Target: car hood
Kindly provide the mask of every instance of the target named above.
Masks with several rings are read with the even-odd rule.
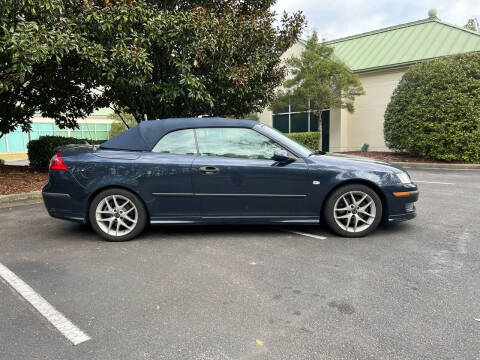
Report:
[[[313,155],[309,157],[309,160],[316,164],[327,166],[332,166],[350,170],[362,170],[386,172],[397,173],[406,171],[402,167],[386,162],[373,159],[332,153],[328,153],[321,155]]]

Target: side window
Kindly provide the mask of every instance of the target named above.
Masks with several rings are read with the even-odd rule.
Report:
[[[194,131],[191,129],[185,129],[171,132],[162,137],[152,150],[152,152],[161,153],[173,154],[194,155],[196,154],[196,148],[194,135]]]
[[[277,143],[261,134],[251,129],[241,128],[202,128],[196,130],[198,144],[200,155],[205,156],[216,156],[255,159],[272,159],[274,151],[281,148]]]

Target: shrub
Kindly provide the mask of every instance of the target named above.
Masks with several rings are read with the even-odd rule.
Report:
[[[423,62],[413,66],[404,74],[392,97],[385,114],[384,133],[387,146],[393,150],[402,151],[439,160],[448,161],[478,162],[480,157],[480,53],[472,53],[437,59]]]
[[[87,142],[90,144],[98,144],[105,141],[98,141],[86,139],[81,139],[69,137],[53,136],[43,136],[38,139],[30,141],[27,146],[28,150],[28,158],[31,166],[35,167],[44,168],[48,168],[50,160],[55,153],[55,148],[59,146],[71,144],[84,144]]]
[[[319,148],[319,132],[301,132],[297,133],[291,133],[285,134],[294,140],[312,150],[318,150]]]

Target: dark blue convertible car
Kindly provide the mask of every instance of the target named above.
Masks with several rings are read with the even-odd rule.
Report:
[[[418,189],[405,171],[387,163],[313,152],[273,129],[255,121],[218,118],[184,118],[146,121],[98,146],[82,145],[70,145],[59,148],[50,165],[49,181],[43,190],[43,198],[48,212],[53,217],[90,223],[97,233],[109,241],[129,240],[139,234],[148,222],[155,224],[254,224],[317,224],[323,220],[335,233],[348,237],[361,237],[371,232],[382,222],[393,222],[411,219],[416,216],[414,203],[418,198]]]

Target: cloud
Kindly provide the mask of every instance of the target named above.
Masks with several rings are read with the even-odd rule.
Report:
[[[437,8],[438,17],[443,21],[462,26],[466,23],[467,19],[474,17],[480,18],[480,0],[401,0],[394,1],[378,0],[335,0],[331,1],[307,0],[279,0],[273,8],[280,13],[284,11],[291,12],[302,10],[308,21],[308,27],[306,35],[314,29],[323,37],[330,40],[345,36],[352,35],[385,27],[426,18],[429,9]]]

